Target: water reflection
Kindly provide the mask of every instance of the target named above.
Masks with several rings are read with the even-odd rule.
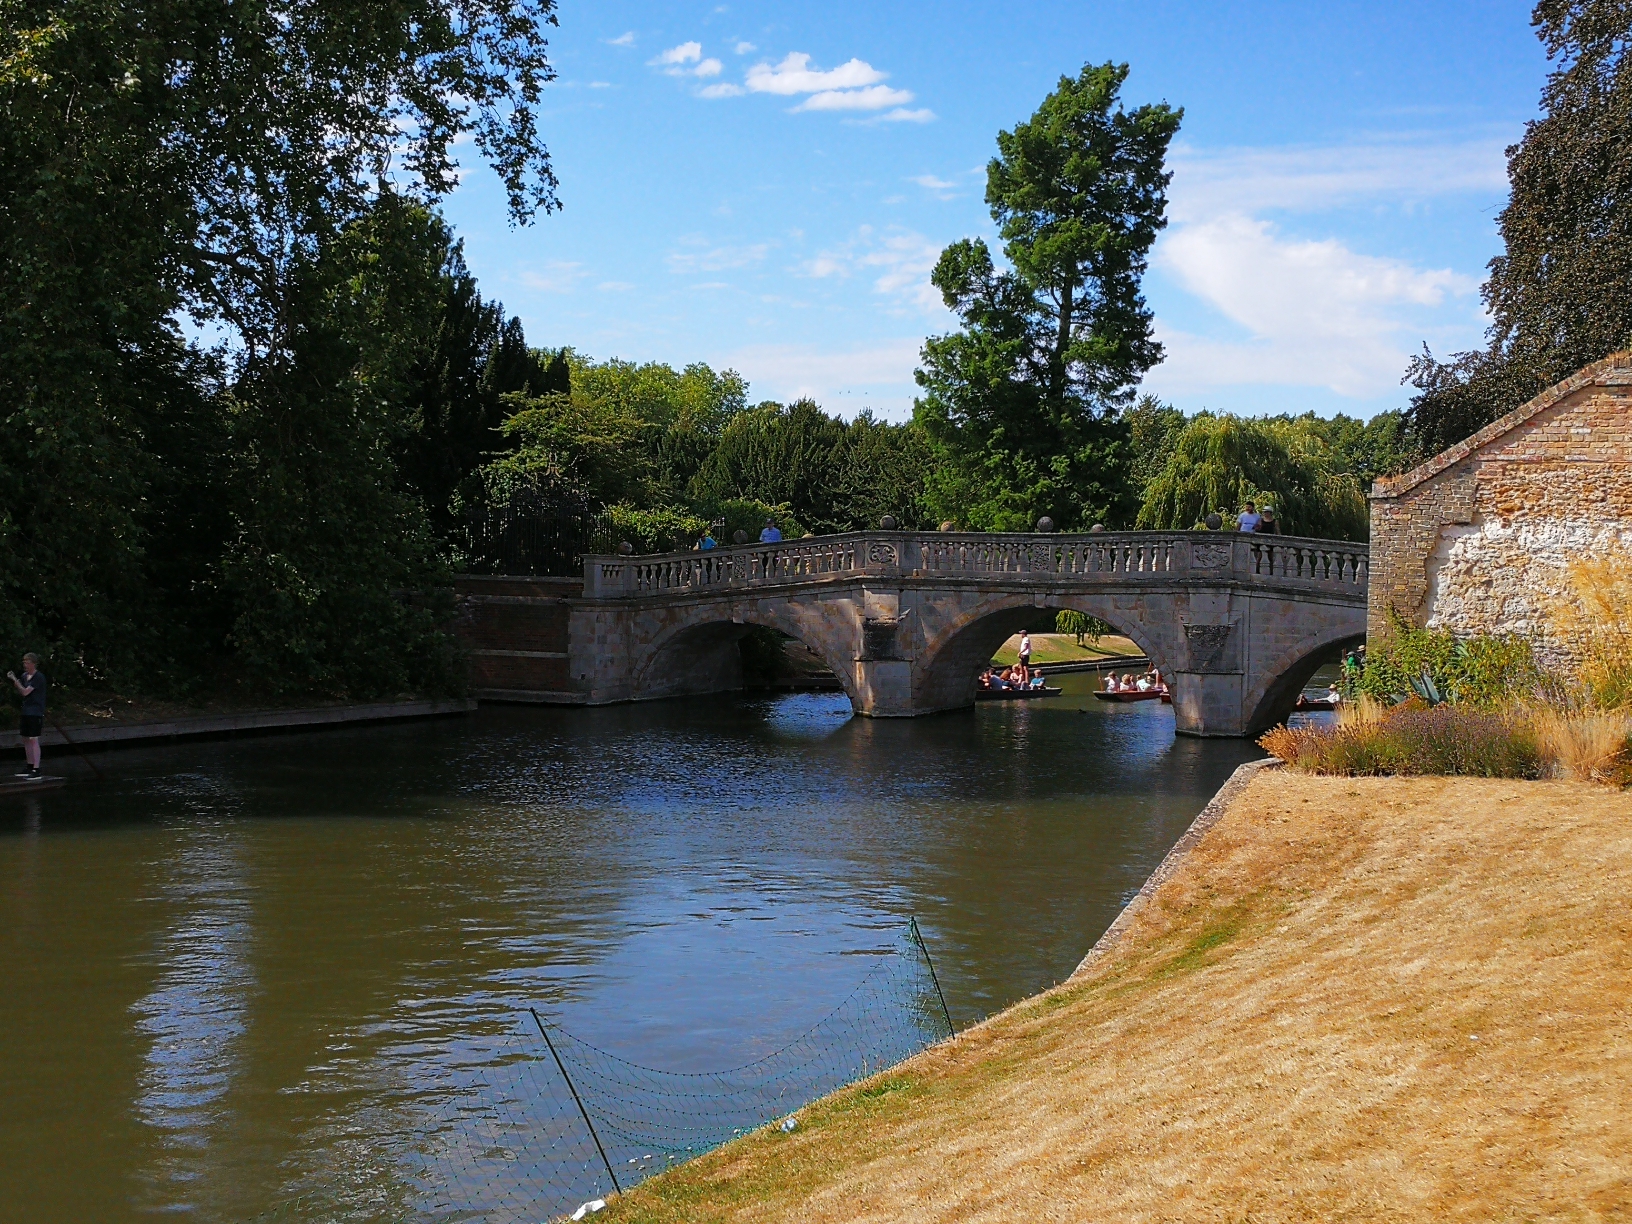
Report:
[[[242,1219],[305,1190],[354,1201],[407,1202],[401,1155],[528,1004],[597,1045],[670,1070],[721,1069],[779,1045],[845,997],[912,914],[918,915],[959,1025],[1065,976],[1234,765],[1259,753],[1243,742],[1175,739],[1168,708],[1092,702],[1087,678],[1063,677],[1065,696],[913,721],[853,720],[841,694],[681,701],[595,710],[486,709],[470,720],[125,753],[103,757],[104,786],[77,785],[0,812],[0,945],[18,988],[0,1003],[0,1067],[9,1091],[0,1119],[19,1219],[123,1221],[156,1209],[185,1209],[198,1221]]]

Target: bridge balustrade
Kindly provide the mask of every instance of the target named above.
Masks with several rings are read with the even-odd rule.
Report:
[[[1315,587],[1365,597],[1370,550],[1364,544],[1239,533],[1167,532],[1118,532],[1063,534],[860,532],[811,539],[639,557],[586,556],[584,595],[589,598],[637,598],[740,589],[796,586],[858,576],[1025,581],[1079,578],[1120,583],[1180,579]]]

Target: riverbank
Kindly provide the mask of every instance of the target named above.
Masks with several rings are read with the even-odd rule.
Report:
[[[48,724],[41,735],[42,748],[95,750],[183,739],[217,738],[248,734],[269,734],[467,714],[478,706],[474,698],[444,698],[322,706],[296,709],[255,709],[226,713],[189,715],[143,720]],[[20,744],[10,745],[11,755],[20,755]]]
[[[763,1131],[644,1184],[596,1218],[610,1221],[1199,1220],[1609,1219],[1631,1210],[1632,1042],[1627,1041],[1632,975],[1632,796],[1589,785],[1452,778],[1316,778],[1276,771],[1258,774],[1188,848],[1072,979],[881,1075],[801,1111],[795,1132]]]

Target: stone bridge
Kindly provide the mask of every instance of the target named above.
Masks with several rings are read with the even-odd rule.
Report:
[[[582,597],[569,599],[566,672],[575,700],[596,704],[732,690],[743,684],[738,640],[752,624],[768,626],[801,640],[830,665],[859,714],[878,717],[912,716],[971,706],[980,669],[1002,643],[1042,609],[1074,609],[1107,622],[1139,645],[1172,683],[1177,731],[1192,735],[1250,736],[1284,718],[1315,667],[1365,635],[1368,555],[1366,545],[1289,537],[1207,532],[1114,532],[1073,535],[878,531],[659,556],[586,558]]]

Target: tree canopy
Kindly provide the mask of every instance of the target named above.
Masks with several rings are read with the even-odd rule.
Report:
[[[1274,507],[1282,533],[1312,537],[1361,540],[1368,535],[1368,511],[1360,481],[1308,421],[1243,419],[1238,417],[1204,415],[1191,419],[1177,437],[1166,462],[1147,486],[1136,524],[1145,529],[1188,529],[1216,510],[1231,525],[1239,508],[1248,500]]]
[[[1554,67],[1542,92],[1543,117],[1527,124],[1523,140],[1507,149],[1511,196],[1498,221],[1505,251],[1492,260],[1483,294],[1492,319],[1488,348],[1439,362],[1425,346],[1406,373],[1415,390],[1408,424],[1426,456],[1452,445],[1589,363],[1632,344],[1632,124],[1632,7],[1623,0],[1540,0],[1531,19]]]
[[[969,526],[1002,530],[1027,529],[1044,513],[1064,527],[1123,520],[1135,504],[1125,476],[1129,431],[1116,417],[1140,376],[1162,357],[1140,287],[1150,248],[1166,219],[1166,152],[1183,112],[1158,103],[1127,111],[1119,103],[1127,65],[1104,64],[1064,78],[1031,118],[998,135],[999,154],[988,166],[986,199],[1003,240],[1007,269],[999,269],[983,239],[961,240],[944,249],[931,277],[963,330],[925,342],[915,417],[931,442],[938,465],[927,492],[932,508]]]

